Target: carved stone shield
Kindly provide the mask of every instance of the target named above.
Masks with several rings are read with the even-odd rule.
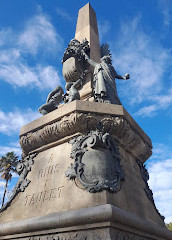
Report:
[[[103,133],[98,130],[96,131],[91,131],[88,135],[80,136],[76,138],[71,141],[72,147],[71,157],[75,160],[74,164],[71,164],[71,166],[66,172],[66,176],[70,179],[74,179],[78,181],[87,191],[92,192],[98,192],[103,190],[107,190],[111,192],[116,192],[120,190],[121,186],[121,181],[124,180],[124,172],[120,164],[120,159],[119,150],[116,141],[107,133]]]

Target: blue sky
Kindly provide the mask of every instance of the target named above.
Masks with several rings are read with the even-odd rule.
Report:
[[[149,183],[154,192],[154,196],[157,207],[166,218],[166,222],[172,221],[172,116],[172,34],[172,0],[121,0],[95,1],[91,0],[90,2],[97,15],[101,43],[109,43],[111,52],[113,56],[113,65],[119,74],[131,73],[131,81],[117,81],[118,94],[124,106],[151,139],[154,147],[152,156],[147,164],[150,174],[150,179]],[[0,9],[0,120],[0,156],[9,151],[14,151],[18,155],[22,154],[18,142],[21,126],[39,117],[37,108],[44,103],[48,94],[56,85],[61,84],[64,88],[65,82],[61,73],[62,67],[61,62],[64,50],[68,43],[74,36],[78,11],[88,1],[82,0],[64,1],[53,0],[49,1],[41,0],[1,0]],[[0,181],[0,195],[3,190],[3,183]]]

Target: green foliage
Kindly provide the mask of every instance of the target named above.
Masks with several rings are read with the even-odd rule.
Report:
[[[168,223],[170,224],[166,224],[167,229],[171,231],[172,231],[172,222]]]
[[[0,167],[1,179],[4,179],[6,182],[4,193],[3,195],[2,206],[4,205],[5,197],[7,189],[8,181],[11,181],[12,176],[11,172],[17,172],[16,169],[16,167],[19,161],[19,157],[14,154],[14,152],[9,152],[4,155],[6,156],[2,156],[0,159]]]

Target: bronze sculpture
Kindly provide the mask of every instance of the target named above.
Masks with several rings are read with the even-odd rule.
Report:
[[[60,87],[62,86],[57,86],[54,90],[50,92],[47,98],[46,103],[39,107],[38,110],[42,115],[44,115],[58,108],[58,106],[63,99],[63,96],[64,92],[62,88]]]
[[[126,80],[130,78],[130,74],[125,74],[125,78],[121,75],[117,74],[117,73],[112,65],[111,55],[107,44],[101,46],[102,51],[101,51],[103,56],[100,60],[100,63],[98,63],[89,58],[87,54],[83,51],[82,50],[82,54],[85,56],[85,60],[94,68],[93,77],[93,93],[95,100],[95,101],[121,105],[121,103],[117,93],[116,87],[115,78],[120,79]]]
[[[110,53],[108,44],[103,44],[101,47],[101,57],[100,62],[96,62],[89,58],[89,48],[88,41],[85,39],[81,44],[77,39],[72,39],[69,43],[67,49],[65,50],[62,62],[63,66],[63,75],[66,81],[66,91],[65,95],[63,89],[58,85],[48,96],[46,103],[41,106],[38,110],[40,113],[44,115],[58,108],[58,106],[63,100],[65,104],[76,100],[80,100],[80,95],[79,91],[84,84],[84,77],[87,73],[90,66],[92,69],[92,80],[93,78],[92,87],[92,91],[95,101],[98,102],[113,104],[121,105],[121,102],[118,96],[116,87],[115,78],[124,80],[128,80],[130,77],[129,73],[124,75],[126,76],[119,75],[116,71],[112,65],[111,55]]]

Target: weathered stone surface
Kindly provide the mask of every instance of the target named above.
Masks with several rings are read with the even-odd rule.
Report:
[[[172,240],[172,233],[166,230],[163,220],[154,203],[152,193],[147,183],[148,175],[143,165],[152,153],[152,144],[149,138],[122,106],[113,104],[78,101],[74,101],[65,105],[61,104],[58,109],[22,127],[20,134],[20,141],[25,161],[20,163],[23,170],[18,186],[19,191],[9,203],[6,209],[0,213],[0,239],[41,240],[123,240]],[[85,60],[100,62],[100,50],[96,17],[92,7],[88,4],[79,11],[78,21],[75,38],[81,41],[86,37],[90,45],[90,56],[85,55]],[[70,51],[66,51],[64,58],[64,75],[67,83],[76,82],[81,73],[77,70],[83,68],[71,57],[71,63],[65,62]],[[81,99],[85,99],[92,97],[92,69],[87,66],[83,80],[84,85],[80,92]],[[129,79],[129,75],[121,78]],[[100,180],[96,186],[95,181]],[[68,181],[67,176],[73,181]],[[116,73],[118,78],[122,77]]]
[[[140,169],[136,161],[137,158],[143,163],[151,154],[151,142],[149,138],[131,117],[122,106],[81,101],[75,101],[42,117],[23,127],[20,134],[22,147],[25,153],[37,152],[38,153],[34,160],[34,164],[31,167],[31,171],[27,174],[27,179],[31,181],[28,187],[13,200],[9,208],[0,214],[0,221],[5,222],[45,215],[51,213],[89,207],[109,203],[149,221],[160,225],[164,225],[153,204],[148,198],[145,192],[145,183],[141,176]],[[68,142],[72,137],[87,133],[90,130],[97,128],[99,123],[101,123],[105,132],[107,132],[116,139],[118,145],[121,162],[125,175],[125,181],[122,183],[121,190],[115,193],[110,193],[106,191],[98,193],[90,193],[84,190],[82,186],[78,185],[78,181],[68,181],[65,176],[65,172],[73,161],[70,157],[71,151],[71,146]]]
[[[79,40],[81,43],[85,38],[88,40],[90,48],[90,58],[96,62],[100,62],[101,55],[100,50],[99,36],[98,31],[96,15],[93,9],[89,3],[79,10],[77,23],[75,35],[75,39]],[[80,96],[82,100],[86,100],[89,99],[89,101],[92,101],[91,96],[93,95],[92,90],[92,75],[93,73],[91,68],[90,70],[91,73],[88,73],[85,79],[84,85],[80,91]]]
[[[41,216],[49,213],[65,211],[72,209],[82,208],[88,206],[103,204],[105,202],[106,194],[94,194],[96,195],[89,194],[76,186],[74,182],[69,182],[65,176],[65,172],[70,164],[71,162],[70,158],[71,144],[65,143],[53,148],[44,151],[38,154],[34,160],[34,164],[31,170],[27,176],[27,178],[31,181],[29,185],[22,194],[19,193],[12,203],[10,207],[6,210],[0,214],[0,222],[4,222],[11,221],[19,219],[23,219],[31,217]]]
[[[68,141],[75,134],[81,133],[84,134],[90,130],[95,130],[100,122],[103,126],[104,130],[110,133],[114,138],[118,140],[121,145],[125,146],[125,149],[130,152],[142,162],[144,162],[150,157],[151,153],[152,146],[151,141],[149,138],[133,119],[122,106],[81,101],[77,100],[54,111],[47,115],[42,117],[23,127],[22,128],[20,134],[20,140],[21,146],[25,154],[27,154],[32,151],[38,150],[41,151],[46,148],[50,148],[52,142],[53,146],[57,140],[59,144],[66,136]]]
[[[86,38],[88,40],[90,47],[90,58],[94,60],[95,61],[99,62],[101,57],[100,52],[99,36],[98,32],[96,15],[93,9],[89,3],[79,10],[79,11],[76,29],[75,36],[75,38],[81,42]]]
[[[128,239],[131,240],[172,240],[172,233],[164,228],[166,227],[161,227],[144,220],[130,213],[128,213],[118,208],[108,204],[105,205],[97,206],[89,208],[85,208],[77,210],[58,213],[50,214],[44,216],[26,219],[19,221],[12,222],[3,224],[0,225],[0,239],[11,239],[44,240],[50,239],[52,240],[67,239],[73,240],[77,239],[81,240],[85,239],[90,240],[122,240]]]

